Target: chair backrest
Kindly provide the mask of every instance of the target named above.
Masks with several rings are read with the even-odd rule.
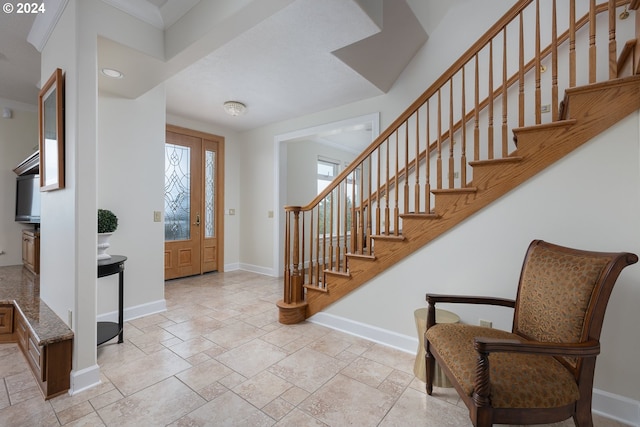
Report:
[[[576,343],[594,339],[599,340],[604,313],[614,284],[621,270],[628,265],[635,263],[638,259],[636,255],[628,253],[613,253],[595,252],[572,249],[537,240],[532,242],[526,254],[522,269],[514,313],[513,332],[531,340],[561,343]],[[577,365],[577,359],[565,360],[575,369]]]

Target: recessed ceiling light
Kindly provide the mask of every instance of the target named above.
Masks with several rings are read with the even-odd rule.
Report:
[[[109,68],[102,68],[101,72],[106,76],[112,78],[119,79],[124,77],[123,73],[115,69]]]

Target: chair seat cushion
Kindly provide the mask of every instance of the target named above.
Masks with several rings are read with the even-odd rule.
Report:
[[[491,406],[495,408],[551,408],[567,405],[579,399],[579,391],[573,375],[559,362],[554,357],[535,355],[497,352],[489,354],[491,395]],[[425,343],[429,342],[436,351],[467,395],[472,397],[478,354],[474,348],[474,337],[482,337],[525,340],[520,336],[501,330],[461,324],[436,324],[425,333]]]

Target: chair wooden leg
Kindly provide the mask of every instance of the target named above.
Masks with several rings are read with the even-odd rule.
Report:
[[[489,427],[493,426],[492,416],[490,408],[475,408],[475,414],[471,417],[474,427]]]
[[[593,381],[584,381],[580,383],[580,392],[581,398],[576,403],[576,411],[573,417],[574,423],[577,427],[593,427],[592,410],[592,393]],[[595,358],[585,358],[583,361],[583,372],[589,372],[592,379],[595,368]]]
[[[428,395],[432,395],[433,387],[433,380],[435,372],[435,360],[429,350],[429,347],[427,343],[426,348],[425,357],[426,379],[426,391]]]
[[[593,422],[590,401],[588,405],[581,404],[578,401],[576,409],[576,412],[573,418],[574,419],[574,423],[576,427],[593,427]]]

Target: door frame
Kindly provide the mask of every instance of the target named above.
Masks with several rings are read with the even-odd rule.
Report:
[[[224,211],[225,213],[224,204],[225,198],[224,194],[225,158],[225,138],[221,136],[199,131],[170,124],[166,124],[165,134],[167,131],[184,135],[203,139],[217,142],[218,146],[217,154],[218,160],[216,167],[216,205],[215,209],[216,221],[215,231],[217,238],[217,258],[218,272],[224,272]],[[202,253],[204,246],[201,244],[201,251],[200,270],[202,275]],[[204,200],[204,185],[200,188],[202,200]],[[204,232],[204,227],[200,227],[201,239]]]

